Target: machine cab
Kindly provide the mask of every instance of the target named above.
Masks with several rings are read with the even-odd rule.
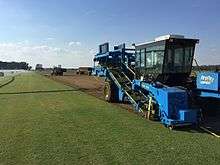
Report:
[[[183,36],[179,35],[168,35],[162,36],[157,38],[152,42],[135,45],[136,58],[135,63],[136,61],[135,67],[136,79],[143,79],[146,81],[158,81],[164,84],[169,85],[179,85],[186,82],[190,75],[195,51],[195,45],[200,41],[197,39],[188,39]]]

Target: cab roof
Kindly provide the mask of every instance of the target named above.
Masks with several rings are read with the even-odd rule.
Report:
[[[170,34],[166,35],[160,36],[154,39],[154,41],[147,42],[138,44],[135,44],[135,47],[138,47],[154,43],[158,43],[161,42],[163,43],[167,40],[174,39],[189,40],[193,40],[197,43],[200,41],[197,39],[185,38],[185,36],[183,35],[173,34]]]

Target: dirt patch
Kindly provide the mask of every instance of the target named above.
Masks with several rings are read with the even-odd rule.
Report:
[[[76,75],[72,76],[50,76],[48,77],[54,80],[62,83],[66,85],[71,86],[89,94],[98,98],[102,99],[104,98],[103,91],[105,82],[103,78],[96,77],[92,76],[82,75]]]
[[[48,76],[49,78],[62,83],[69,86],[73,87],[86,93],[100,99],[104,100],[104,93],[103,93],[105,82],[104,78],[97,77],[93,76],[83,75],[76,75],[72,76]],[[133,112],[132,107],[131,105],[127,104],[117,103],[113,103],[113,104],[121,107],[132,112]]]

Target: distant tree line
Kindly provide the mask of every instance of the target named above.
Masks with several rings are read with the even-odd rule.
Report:
[[[199,70],[204,71],[220,71],[220,65],[203,65],[201,66],[193,66],[192,70],[195,71],[201,71]]]
[[[0,61],[0,69],[5,70],[30,70],[31,68],[28,63],[24,62],[4,62]]]

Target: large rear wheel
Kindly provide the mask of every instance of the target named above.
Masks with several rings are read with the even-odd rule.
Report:
[[[114,102],[115,100],[115,94],[114,85],[110,82],[106,81],[105,83],[104,92],[104,96],[106,101],[110,102]]]

